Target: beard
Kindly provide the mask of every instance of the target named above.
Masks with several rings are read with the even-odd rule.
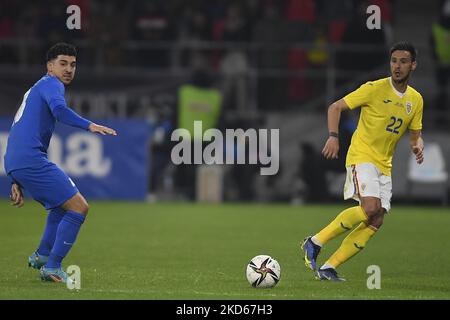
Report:
[[[403,78],[395,79],[393,79],[394,82],[398,84],[402,84],[407,82],[409,79],[411,72],[410,70]]]

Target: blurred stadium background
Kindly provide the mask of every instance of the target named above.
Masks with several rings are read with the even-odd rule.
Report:
[[[388,49],[395,41],[408,40],[417,45],[419,66],[410,83],[424,96],[425,169],[416,175],[409,165],[410,155],[407,138],[401,140],[394,159],[393,182],[393,202],[423,202],[446,205],[449,192],[446,173],[450,159],[449,57],[450,1],[392,0],[357,1],[351,0],[250,0],[236,1],[214,0],[162,0],[102,1],[98,0],[36,1],[1,0],[0,6],[0,195],[8,198],[9,184],[3,170],[3,154],[11,121],[26,90],[45,73],[45,53],[49,46],[60,41],[75,43],[78,49],[78,68],[74,83],[65,90],[69,105],[83,116],[117,128],[120,135],[118,140],[90,136],[61,126],[52,142],[50,157],[68,172],[88,199],[156,201],[267,202],[300,203],[340,201],[344,178],[345,152],[358,118],[357,112],[345,114],[341,128],[341,155],[339,161],[324,161],[319,154],[327,135],[326,110],[329,104],[366,81],[389,75]],[[193,112],[192,105],[217,128],[256,128],[280,129],[280,172],[274,176],[260,176],[258,165],[229,165],[213,168],[197,165],[175,166],[170,159],[171,147],[170,134],[176,128],[185,127],[186,113]],[[381,8],[382,30],[368,30],[366,8],[373,3]],[[68,30],[66,8],[73,3],[81,7],[81,30]],[[446,32],[447,40],[432,33],[437,27]]]

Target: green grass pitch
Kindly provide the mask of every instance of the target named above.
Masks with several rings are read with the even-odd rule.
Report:
[[[93,202],[87,219],[72,250],[64,261],[64,267],[77,264],[81,269],[81,290],[68,290],[65,285],[40,281],[36,270],[27,267],[27,258],[37,246],[45,224],[46,212],[38,205],[29,200],[22,209],[12,208],[7,201],[0,201],[0,241],[1,245],[0,264],[0,299],[163,299],[167,300],[196,299],[202,300],[309,299],[450,299],[450,252],[448,248],[450,217],[450,208],[406,207],[394,206],[381,229],[361,253],[342,266],[339,273],[349,281],[342,283],[332,283],[314,280],[312,271],[307,270],[300,255],[299,245],[304,236],[317,232],[343,209],[353,204],[292,206],[286,205],[246,205],[154,204],[111,202]],[[246,265],[252,257],[259,254],[272,255],[281,264],[281,281],[273,289],[254,289],[248,283],[245,276]],[[367,267],[371,265],[378,265],[381,270],[381,289],[367,289]],[[320,264],[339,246],[342,236],[328,244],[319,257]]]

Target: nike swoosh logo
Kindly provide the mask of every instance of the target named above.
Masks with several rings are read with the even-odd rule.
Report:
[[[351,230],[351,228],[350,227],[346,227],[342,222],[340,224],[342,228],[344,228],[346,230]]]
[[[69,243],[65,241],[64,240],[64,244],[67,245],[73,245],[73,243]]]

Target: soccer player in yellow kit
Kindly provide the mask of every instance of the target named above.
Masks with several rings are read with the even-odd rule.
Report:
[[[400,138],[408,129],[410,133],[410,147],[420,165],[423,161],[424,142],[421,136],[423,107],[423,97],[408,84],[411,74],[416,68],[416,50],[411,43],[401,42],[394,45],[390,51],[390,61],[391,77],[368,82],[331,105],[328,110],[328,121],[329,137],[322,151],[326,159],[337,159],[339,147],[339,137],[338,130],[341,112],[361,107],[361,111],[358,126],[352,137],[351,144],[347,153],[346,164],[347,174],[344,189],[344,199],[352,198],[358,201],[359,205],[344,210],[327,226],[315,235],[306,238],[302,244],[306,266],[316,272],[317,257],[322,247],[335,237],[356,227],[344,240],[335,253],[317,270],[316,277],[321,280],[344,281],[345,279],[339,277],[335,269],[362,250],[370,239],[379,229],[383,223],[384,215],[389,212],[392,192],[391,170],[393,153]]]

